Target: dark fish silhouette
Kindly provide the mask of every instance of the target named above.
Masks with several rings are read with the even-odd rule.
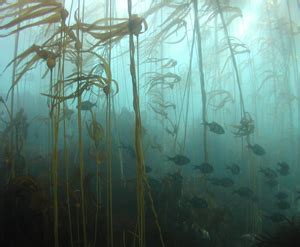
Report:
[[[234,181],[230,178],[226,177],[224,177],[220,179],[220,182],[221,186],[226,188],[230,187],[234,185]]]
[[[274,223],[280,223],[286,220],[286,217],[282,214],[278,212],[274,212],[276,213],[272,213],[271,215],[263,215],[264,217],[268,219]]]
[[[96,106],[96,102],[94,103],[91,102],[87,100],[88,101],[83,101],[81,102],[81,106],[80,110],[85,111],[91,110],[92,108],[92,107]],[[77,107],[78,109],[78,106]]]
[[[252,145],[250,144],[249,143],[247,147],[252,150],[253,153],[258,156],[262,156],[266,154],[266,153],[265,149],[261,146],[257,144]]]
[[[285,176],[289,174],[290,167],[289,167],[288,163],[287,163],[283,161],[284,162],[278,162],[277,164],[279,167],[279,169],[277,170],[280,175]]]
[[[287,201],[283,200],[282,200],[277,203],[276,204],[279,209],[284,210],[290,209],[291,206],[290,205]]]
[[[238,175],[240,172],[240,168],[237,164],[233,163],[229,166],[226,166],[226,169],[230,170],[233,175]]]
[[[176,155],[173,157],[168,157],[168,161],[172,161],[173,162],[177,165],[182,166],[187,164],[190,163],[190,159],[187,157],[186,156],[177,154],[178,155]]]
[[[212,185],[219,186],[221,185],[220,180],[219,178],[213,177],[208,179],[207,179]]]
[[[274,179],[278,177],[278,176],[275,170],[274,170],[270,168],[262,168],[258,171],[262,173],[263,173],[266,178],[269,179]]]
[[[247,187],[240,187],[240,188],[234,191],[233,190],[233,194],[237,194],[241,197],[249,199],[251,199],[255,198],[254,192],[249,188]]]
[[[276,187],[279,183],[278,182],[276,179],[268,179],[266,182],[267,185],[272,188]]]
[[[205,174],[209,174],[213,172],[214,170],[213,166],[210,164],[206,162],[205,162],[200,165],[194,166],[195,171],[196,169],[201,171],[201,172]]]
[[[208,203],[205,199],[198,196],[193,196],[195,197],[192,197],[189,201],[194,208],[203,209],[209,208],[208,207]]]
[[[152,172],[152,168],[146,165],[145,168],[145,172],[147,173],[151,173]]]
[[[284,200],[288,198],[288,195],[284,192],[279,192],[275,194],[275,197],[279,200]]]
[[[219,124],[216,122],[212,122],[210,123],[206,122],[202,124],[207,126],[208,126],[208,127],[210,131],[216,134],[224,134],[225,132],[224,128]]]
[[[124,149],[128,153],[131,158],[135,158],[136,157],[135,154],[135,149],[130,145],[125,145],[125,144],[121,142],[120,146],[118,147]]]
[[[219,178],[213,177],[215,178],[211,178],[207,180],[212,184],[216,186],[221,186],[225,188],[226,188],[230,187],[234,185],[234,181],[230,178],[225,177],[221,178]]]

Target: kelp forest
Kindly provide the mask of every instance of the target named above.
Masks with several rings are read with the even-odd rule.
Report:
[[[0,6],[0,245],[7,247],[23,246],[76,247],[184,247],[288,247],[299,246],[300,238],[300,0],[84,0],[1,0]]]

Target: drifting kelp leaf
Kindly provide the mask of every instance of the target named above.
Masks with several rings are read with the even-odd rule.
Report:
[[[162,110],[160,110],[156,108],[150,103],[148,103],[148,104],[153,111],[158,114],[167,119],[168,117],[168,113],[166,111]]]
[[[37,4],[43,4],[43,6],[61,6],[61,3],[58,2],[54,0],[53,1],[49,0],[19,0],[15,3],[11,3],[7,6],[2,8],[0,8],[0,11],[3,11],[11,9],[16,9],[21,8],[26,6],[24,5],[30,6],[32,3],[32,5]]]
[[[227,18],[226,22],[226,26],[227,26],[237,18],[242,18],[243,16],[241,11],[236,13],[235,13],[231,16]]]
[[[146,42],[150,43],[145,45],[148,47],[150,53],[152,53],[153,49],[160,43],[162,42],[166,42],[167,39],[173,36],[174,33],[178,33],[182,28],[184,31],[182,37],[175,41],[171,41],[167,42],[172,44],[181,42],[186,36],[187,30],[187,24],[185,20],[183,19],[188,15],[190,8],[190,4],[192,3],[181,3],[173,6],[175,9],[171,12],[160,26],[160,30],[157,34],[153,35],[153,38],[149,41],[151,42],[146,41]]]
[[[176,66],[177,65],[177,61],[173,59],[169,59],[169,61],[168,61],[164,64],[162,64],[162,67],[165,68],[171,68]]]
[[[54,45],[60,46],[61,49],[65,48],[63,49],[69,48],[70,43],[75,42],[74,48],[77,49],[82,47],[81,43],[77,37],[76,36],[73,30],[69,27],[65,25],[64,25],[60,27],[43,43],[43,47],[48,46],[46,47],[51,46],[51,44],[54,40]],[[55,36],[60,36],[61,34],[62,33],[63,33],[67,35],[67,37],[65,37],[63,42],[62,42],[59,37],[57,42],[57,37]],[[65,51],[68,52],[70,52],[70,50]]]
[[[172,6],[176,8],[175,9],[171,14],[167,16],[166,20],[163,22],[161,26],[164,27],[162,26],[168,25],[168,22],[171,22],[176,19],[183,19],[189,14],[190,10],[190,8],[191,2],[187,3],[182,3],[175,5]],[[171,6],[173,5],[168,5]]]
[[[274,73],[274,71],[268,70],[266,71],[265,71],[261,74],[266,74],[266,75],[262,81],[258,89],[257,88],[257,92],[259,92],[267,81],[272,80],[281,80],[279,79],[284,77],[281,75],[277,75],[279,74]]]
[[[207,101],[208,105],[209,105],[215,109],[213,110],[219,110],[223,108],[226,104],[227,103],[232,102],[234,101],[232,96],[229,91],[223,90],[214,90],[207,93],[207,95],[208,100]],[[217,98],[219,99],[217,103]]]
[[[163,74],[155,72],[150,72],[150,74],[154,74],[153,75],[149,77],[149,81],[145,84],[145,87],[149,87],[148,88],[147,92],[151,91],[152,88],[158,85],[161,85],[162,83],[162,86],[167,87],[173,88],[175,84],[181,81],[181,77],[176,74],[170,72]],[[148,72],[147,74],[149,74]],[[144,75],[146,75],[145,73]]]
[[[242,41],[236,38],[237,37],[230,37],[231,47],[233,49],[234,53],[238,54],[243,53],[249,53],[250,51],[246,44],[242,43]],[[226,50],[228,50],[228,45],[226,41],[226,38],[225,38],[220,42],[224,43],[222,47],[218,50],[218,53],[220,53]]]
[[[234,55],[249,53],[250,53],[250,49],[248,48],[246,44],[242,43],[240,40],[235,37],[229,37],[230,39],[231,48]],[[225,51],[229,50],[229,48],[228,44],[226,40],[226,38],[225,38],[220,42],[224,43],[222,47],[218,50],[218,53],[221,53]],[[227,64],[230,60],[231,59],[231,55],[229,55],[226,59],[222,69],[221,72],[223,72]]]
[[[29,55],[34,52],[38,48],[34,45],[33,45],[27,49],[22,53],[15,57],[12,61],[8,63],[4,70],[4,71],[11,65],[16,61],[16,65],[19,65],[21,61],[27,57]]]
[[[44,1],[41,3],[38,1],[30,1],[26,2],[22,2],[17,4],[12,4],[5,8],[0,8],[0,14],[2,10],[3,11],[8,11],[8,14],[4,15],[1,19],[9,18],[13,16],[18,16],[12,20],[4,25],[0,26],[0,29],[8,29],[17,26],[23,22],[29,20],[37,19],[38,18],[42,18],[42,19],[27,25],[21,26],[9,33],[1,36],[1,37],[5,37],[25,29],[35,26],[47,24],[51,24],[62,21],[65,21],[68,15],[68,11],[63,8],[61,4],[53,1],[49,2],[50,1]],[[43,19],[44,15],[51,15]],[[30,4],[34,4],[31,7]],[[27,3],[29,6],[26,6]],[[12,12],[10,13],[10,9]]]
[[[20,27],[13,31],[9,33],[4,35],[0,35],[0,37],[5,37],[21,31],[28,28],[41,25],[47,24],[51,24],[62,21],[61,20],[61,17],[60,13],[56,13],[58,14],[51,15],[50,17],[44,19],[27,25]],[[0,28],[1,30],[1,26]]]
[[[175,19],[165,27],[164,32],[161,32],[160,35],[160,41],[163,40],[167,43],[171,43],[173,44],[181,42],[186,36],[187,32],[187,24],[185,20],[179,19]],[[183,34],[181,38],[175,41],[168,41],[166,40],[174,34],[174,33],[178,33],[183,27],[184,31]]]
[[[85,84],[81,87],[80,87],[74,92],[66,96],[59,96],[59,93],[58,93],[55,95],[48,94],[42,93],[40,94],[42,95],[50,98],[54,100],[56,100],[56,102],[51,105],[50,115],[53,115],[51,114],[54,108],[61,103],[69,99],[74,99],[82,95],[82,93],[90,86]]]
[[[88,33],[92,31],[112,31],[119,30],[125,28],[126,28],[126,24],[128,20],[128,18],[115,18],[109,19],[111,18],[105,18],[99,19],[90,24],[79,21],[77,17],[75,15],[75,19],[77,23],[76,25],[72,26],[75,28],[75,26],[77,27],[84,32],[86,32]],[[121,23],[115,24],[114,24],[107,26],[106,23],[111,22],[116,22],[121,21]],[[100,24],[103,23],[103,25],[97,25]]]
[[[172,68],[176,66],[177,65],[177,61],[175,59],[167,58],[150,58],[146,59],[143,63],[152,63],[159,64],[161,67],[166,68]]]
[[[170,4],[168,2],[164,1],[160,2],[158,4],[154,4],[152,3],[150,7],[146,12],[141,15],[145,18],[146,18],[151,15],[157,13],[157,11],[165,7],[170,7]]]
[[[232,132],[235,136],[236,137],[245,137],[249,136],[249,135],[254,133],[255,125],[254,121],[251,116],[249,112],[246,112],[244,117],[241,118],[240,122],[241,123],[237,125],[233,125],[231,126],[237,130],[233,132]]]
[[[55,61],[58,56],[60,56],[60,54],[58,53],[54,53],[54,52],[42,49],[42,47],[36,45],[32,45],[32,46],[19,55],[14,58],[6,67],[5,69],[7,69],[12,63],[16,62],[17,66],[18,65],[27,57],[33,53],[36,53],[28,62],[23,65],[20,71],[21,72],[18,72],[14,81],[8,92],[7,97],[14,86],[15,87],[21,79],[25,73],[32,69],[35,64],[41,59],[45,60],[49,69],[53,69],[56,63]]]
[[[96,121],[96,117],[92,112],[92,120],[90,124],[85,123],[87,124],[86,125],[89,137],[94,141],[95,147],[98,147],[100,143],[104,138],[104,129],[100,123]]]
[[[110,67],[108,63],[105,58],[104,58],[98,54],[92,51],[84,51],[82,52],[87,52],[95,56],[99,59],[101,63],[99,63],[99,66],[103,67],[106,77],[105,81],[108,85],[112,80],[112,76]]]
[[[95,45],[94,43],[89,50],[89,52],[100,45],[104,45],[108,43],[114,43],[119,41],[125,36],[131,33],[138,35],[146,31],[148,27],[146,20],[136,15],[132,15],[129,19],[120,18],[122,19],[115,18],[110,20],[113,22],[118,21],[122,21],[121,23],[109,25],[97,25],[103,22],[107,22],[108,18],[96,20],[94,23],[90,24],[84,23],[77,19],[76,15],[75,17],[77,25],[73,25],[73,29],[78,28],[83,32],[88,34],[98,41]]]
[[[39,56],[37,55],[35,55],[32,59],[25,64],[22,69],[21,72],[17,73],[17,74],[16,78],[12,84],[12,85],[9,89],[6,97],[8,97],[10,93],[13,88],[14,87],[16,86],[25,73],[32,69],[33,69],[33,65],[39,60]]]
[[[172,108],[174,110],[176,109],[176,105],[174,103],[168,102],[164,102],[156,100],[153,100],[152,102],[160,107],[165,109],[170,108]]]
[[[221,5],[221,9],[223,13],[232,13],[231,15],[227,15],[226,17],[226,21],[225,25],[227,26],[233,22],[236,18],[241,18],[243,17],[241,9],[237,7],[234,7],[226,5],[222,4],[224,5]],[[203,5],[202,9],[203,15],[209,15],[204,23],[204,25],[206,25],[215,18],[218,14],[219,13],[218,8],[215,2],[214,3],[210,2]],[[223,28],[223,26],[220,27]]]
[[[59,52],[54,53],[54,52],[43,49],[42,48],[41,46],[38,46],[34,44],[35,45],[33,45],[22,53],[15,57],[5,68],[5,70],[11,65],[12,65],[15,61],[17,66],[18,65],[28,56],[32,53],[36,53],[39,59],[47,60],[52,58],[55,59],[59,56],[60,56]],[[30,64],[33,62],[29,61]]]
[[[165,127],[166,132],[173,137],[175,137],[178,133],[178,126],[177,125],[173,125],[171,128],[167,127]]]
[[[111,73],[110,68],[108,64],[105,59],[95,53],[93,54],[101,60],[101,65],[103,66],[106,76],[106,77],[101,76],[97,74],[92,74],[95,68],[92,68],[89,74],[83,73],[78,74],[78,72],[75,72],[66,77],[66,79],[57,81],[52,87],[55,89],[56,93],[55,95],[47,94],[43,93],[41,94],[57,101],[57,102],[51,106],[54,107],[59,104],[69,99],[74,99],[79,96],[80,96],[86,91],[90,90],[94,86],[103,90],[106,92],[105,89],[108,85],[110,87],[111,83],[114,83],[116,86],[116,90],[115,94],[118,93],[118,85],[116,81],[111,78]],[[70,86],[76,83],[76,90],[69,94],[65,96],[61,96],[62,90],[66,90]]]
[[[60,7],[56,7],[55,9],[49,8],[51,9],[39,9],[39,7],[43,7],[43,5],[41,4],[30,8],[22,9],[17,12],[12,13],[1,17],[3,19],[8,17],[17,16],[19,17],[15,18],[11,21],[4,25],[0,26],[0,29],[8,29],[21,23],[28,20],[32,20],[40,17],[50,13],[54,10],[55,12],[55,10]],[[36,13],[32,11],[36,10],[37,9]]]
[[[41,58],[37,55],[34,55],[32,59],[31,59],[22,67],[21,72],[18,72],[13,86],[17,85],[17,84],[26,72],[27,72],[32,69],[33,69],[34,64]]]

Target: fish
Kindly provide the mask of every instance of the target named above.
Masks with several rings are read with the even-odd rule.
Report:
[[[287,176],[289,173],[290,168],[288,163],[287,163],[283,161],[284,162],[278,162],[277,164],[279,167],[279,169],[277,170],[280,175],[283,176]]]
[[[209,130],[214,133],[217,134],[219,134],[220,135],[225,133],[225,131],[223,127],[219,124],[217,122],[213,122],[209,123],[210,122],[205,122],[201,124],[208,126]]]
[[[31,159],[29,161],[31,165],[38,165],[47,164],[47,160],[43,155],[39,154],[38,154]]]
[[[88,151],[88,155],[91,160],[95,161],[97,165],[99,165],[103,163],[107,158],[107,155],[105,151],[103,150],[98,150],[94,148],[90,147],[89,147]]]
[[[270,168],[260,168],[259,172],[263,173],[266,178],[270,179],[274,179],[278,177],[277,172]]]
[[[211,238],[209,233],[206,229],[202,228],[201,230],[200,228],[201,238],[206,240],[210,240]]]
[[[176,155],[173,157],[166,157],[169,159],[166,161],[170,161],[175,162],[173,163],[179,166],[183,166],[189,163],[190,163],[190,159],[187,157],[186,156],[177,154],[178,155]]]
[[[219,178],[213,177],[215,178],[209,178],[208,181],[212,184],[216,186],[221,186],[225,188],[226,188],[230,187],[234,185],[234,181],[230,178],[225,177],[223,178]]]
[[[246,233],[248,234],[243,234],[240,238],[241,240],[246,241],[250,243],[255,243],[257,235],[253,233]]]
[[[267,185],[272,188],[277,186],[279,184],[277,180],[275,179],[268,179],[266,182]]]
[[[276,192],[275,197],[279,200],[284,200],[288,198],[288,195],[284,192],[281,191],[277,193]]]
[[[162,183],[158,180],[154,178],[148,177],[147,176],[148,183],[152,191],[155,191],[156,193],[160,193],[162,189]]]
[[[63,113],[65,117],[69,120],[70,120],[74,112],[73,110],[66,107],[63,109]]]
[[[266,152],[264,148],[258,144],[253,144],[255,145],[248,144],[247,147],[252,150],[253,153],[258,156],[262,156],[266,154]]]
[[[254,193],[250,188],[246,187],[240,187],[240,188],[234,191],[233,190],[233,194],[237,194],[241,197],[249,199],[253,199],[255,195],[254,194]]]
[[[230,178],[226,177],[224,177],[220,179],[220,182],[221,186],[226,188],[230,187],[234,185],[234,181]]]
[[[158,144],[152,144],[149,146],[153,149],[157,149],[160,153],[163,153],[163,149],[162,145]]]
[[[280,200],[277,204],[276,202],[277,207],[282,210],[285,210],[290,209],[291,205],[286,201],[284,200]]]
[[[152,172],[152,168],[146,165],[145,168],[145,172],[147,173],[151,173]]]
[[[5,103],[5,102],[2,96],[0,94],[0,103],[6,104]]]
[[[87,101],[83,101],[81,102],[81,106],[80,110],[85,111],[89,111],[93,108],[92,107],[96,106],[96,102],[94,103],[93,103],[88,100]],[[78,109],[78,104],[77,107]]]
[[[172,137],[176,136],[178,130],[176,129],[170,130],[167,126],[165,129],[167,133],[171,135]]]
[[[198,165],[194,166],[194,170],[199,170],[203,173],[205,174],[209,174],[213,172],[214,170],[213,166],[209,163],[208,162],[204,162],[200,165]]]
[[[251,199],[252,202],[257,203],[259,202],[259,199],[257,195],[254,195]]]
[[[234,175],[238,175],[240,173],[240,169],[239,165],[238,165],[234,163],[233,162],[230,166],[226,166],[226,169],[230,170],[230,172]]]
[[[212,178],[207,179],[212,185],[219,186],[221,185],[220,179],[216,177],[212,177]]]
[[[104,133],[104,129],[100,123],[96,121],[96,120],[93,116],[93,119],[90,124],[87,124],[86,122],[86,126],[88,133],[89,137],[94,141],[96,147],[98,147],[100,143],[103,139],[105,134]]]
[[[207,201],[205,201],[207,200],[203,198],[198,196],[196,196],[192,197],[190,200],[189,198],[189,202],[194,208],[201,209],[205,209],[209,207],[207,206],[209,206]]]
[[[278,212],[275,212],[270,215],[263,215],[264,217],[268,219],[274,223],[280,223],[286,220],[286,217],[282,214]]]
[[[125,144],[121,142],[121,145],[117,148],[120,148],[125,149],[127,153],[128,153],[131,158],[135,158],[136,157],[135,150],[131,145],[125,145]]]

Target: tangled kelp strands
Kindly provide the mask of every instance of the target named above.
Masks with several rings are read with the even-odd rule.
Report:
[[[300,3],[296,0],[241,1],[227,0],[125,0],[64,0],[17,0],[0,1],[0,46],[3,54],[0,58],[0,246],[81,246],[164,247],[201,246],[205,247],[298,246],[300,203],[299,162],[300,134],[299,19]]]

